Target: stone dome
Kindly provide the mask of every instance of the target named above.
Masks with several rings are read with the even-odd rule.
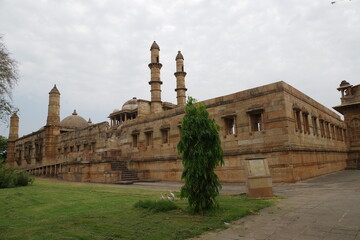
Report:
[[[351,84],[345,80],[343,80],[340,85],[341,86],[346,86]]]
[[[60,122],[60,126],[63,128],[72,128],[70,129],[79,128],[84,128],[88,126],[88,121],[87,121],[82,117],[77,114],[76,110],[75,109],[71,116],[69,116],[65,118]]]
[[[150,50],[155,49],[161,50],[160,49],[157,43],[156,42],[155,40],[151,46]]]
[[[137,101],[138,101],[136,97],[133,97],[132,99],[125,102],[122,107],[122,110],[136,110],[138,108],[138,104]]]
[[[180,59],[184,60],[184,58],[181,52],[182,51],[178,51],[178,53],[175,59],[176,60]]]
[[[118,108],[115,108],[113,111],[113,113],[120,111]]]

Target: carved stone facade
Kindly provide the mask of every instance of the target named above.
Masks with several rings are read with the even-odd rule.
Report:
[[[44,128],[18,139],[18,116],[12,116],[9,139],[8,164],[27,170],[36,175],[56,176],[65,180],[111,183],[155,179],[171,181],[181,181],[182,166],[181,159],[177,153],[177,143],[179,142],[186,95],[184,63],[184,56],[179,51],[176,57],[176,81],[177,105],[161,101],[161,85],[160,70],[162,66],[159,60],[159,46],[154,42],[151,47],[150,79],[151,101],[134,98],[126,102],[121,109],[116,109],[109,114],[110,122],[92,124],[76,114],[61,121],[59,116],[60,100],[60,93],[55,86],[49,94],[49,107],[47,124]],[[253,159],[266,159],[274,182],[293,182],[345,169],[347,158],[357,155],[360,149],[360,141],[359,124],[360,120],[359,103],[355,103],[360,96],[357,85],[345,89],[342,99],[342,105],[334,108],[346,116],[344,121],[335,113],[289,85],[282,81],[263,86],[208,100],[202,102],[220,127],[220,135],[224,152],[224,165],[216,170],[221,182],[244,182],[246,178],[246,161]]]
[[[341,83],[338,89],[341,93],[341,105],[333,107],[334,109],[344,115],[344,121],[348,129],[349,156],[348,161],[348,166],[352,168],[360,168],[360,85],[353,86],[345,80],[341,82]]]

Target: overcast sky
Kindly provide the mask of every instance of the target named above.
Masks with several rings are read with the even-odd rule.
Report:
[[[185,66],[187,94],[199,100],[204,100],[283,80],[329,108],[340,104],[340,95],[336,89],[344,78],[352,84],[359,84],[360,70],[360,0],[341,0],[332,5],[330,0],[173,0],[86,0],[80,1],[52,0],[0,0],[0,32],[8,49],[19,63],[20,80],[13,93],[14,104],[20,109],[20,136],[36,131],[46,123],[49,90],[56,84],[61,94],[61,120],[71,114],[74,109],[85,119],[91,118],[94,123],[108,121],[107,116],[116,108],[121,108],[122,104],[133,97],[150,100],[150,71],[147,65],[150,61],[150,46],[155,39],[160,47],[162,89],[162,100],[176,103],[175,82],[175,57],[179,49],[183,52]],[[2,124],[0,135],[8,136],[8,129]]]

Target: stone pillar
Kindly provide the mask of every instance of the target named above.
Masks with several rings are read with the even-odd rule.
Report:
[[[184,72],[184,65],[183,63],[184,59],[182,53],[181,55],[181,51],[178,51],[178,53],[175,60],[176,60],[176,71],[174,74],[176,78],[176,86],[177,86],[175,90],[177,93],[177,104],[180,108],[181,107],[185,106],[186,102],[186,92],[187,90],[185,86],[185,80],[186,72]]]
[[[15,112],[10,118],[10,124],[9,137],[7,143],[7,163],[9,166],[14,167],[15,165],[16,152],[15,147],[15,143],[18,138],[19,124],[19,118],[17,114]]]
[[[160,72],[162,65],[159,61],[159,53],[160,49],[157,43],[154,41],[150,49],[151,53],[151,63],[148,65],[151,71],[151,81],[150,79],[149,83],[151,86],[151,113],[157,113],[162,111],[161,90],[162,80],[161,82],[160,76]]]
[[[272,178],[270,174],[270,170],[269,169],[267,160],[263,158],[256,158],[252,159],[246,159],[247,178],[246,185],[248,197],[253,198],[258,198],[271,197],[273,196],[272,183]]]

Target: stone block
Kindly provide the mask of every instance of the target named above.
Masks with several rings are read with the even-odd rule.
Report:
[[[248,197],[254,198],[271,197],[273,196],[272,189],[272,179],[268,165],[268,164],[266,159],[247,159],[246,164],[247,174],[246,185]]]

